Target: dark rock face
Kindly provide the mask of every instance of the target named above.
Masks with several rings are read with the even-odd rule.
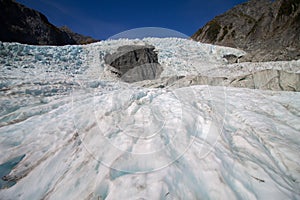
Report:
[[[249,0],[251,1],[239,5],[221,15],[216,17],[202,28],[197,31],[192,37],[195,40],[203,42],[232,47],[239,48],[250,53],[242,59],[245,61],[268,61],[300,59],[300,0],[276,0],[273,2],[269,0]]]
[[[113,67],[114,68],[113,73],[116,73],[123,81],[128,82],[135,82],[145,80],[151,80],[156,78],[162,73],[162,68],[158,62],[158,54],[154,51],[155,47],[150,45],[144,45],[146,46],[138,45],[129,45],[127,46],[123,46],[118,48],[117,52],[111,54],[107,54],[104,59],[105,59],[105,63]]]
[[[51,24],[45,16],[39,12],[32,9],[26,7],[12,0],[0,0],[0,18],[1,22],[0,37],[0,41],[5,42],[17,42],[26,44],[41,45],[59,45],[76,44],[80,44],[77,39],[77,36],[73,38],[73,34],[60,29]]]
[[[230,64],[237,63],[240,61],[238,60],[242,58],[242,56],[239,57],[233,54],[227,54],[229,55],[224,55],[223,58],[225,58],[228,62]]]

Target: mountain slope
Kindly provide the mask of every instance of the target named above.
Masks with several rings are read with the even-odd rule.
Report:
[[[62,31],[66,32],[72,39],[76,41],[76,44],[87,44],[97,42],[100,40],[97,40],[89,36],[85,36],[74,32],[69,28],[66,26],[61,26],[63,27],[58,28]]]
[[[300,0],[277,0],[273,2],[269,0],[250,0],[250,1],[236,6],[222,15],[216,17],[195,33],[192,37],[195,40],[203,42],[239,48],[249,52],[245,60],[260,61],[300,59]]]
[[[39,12],[32,9],[26,7],[12,0],[0,0],[0,18],[1,22],[0,37],[0,41],[7,42],[16,42],[28,44],[47,45],[58,45],[77,44],[92,42],[96,41],[78,34],[76,34],[68,30],[69,31],[62,30],[58,28],[51,24],[45,16]]]

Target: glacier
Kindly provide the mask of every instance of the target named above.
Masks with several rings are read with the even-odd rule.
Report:
[[[150,44],[155,46],[161,63],[164,68],[161,78],[165,78],[196,75],[215,76],[225,75],[238,76],[253,72],[270,69],[282,70],[296,74],[300,74],[300,60],[286,62],[242,63],[229,64],[222,56],[232,54],[241,56],[246,53],[237,49],[200,43],[185,39],[173,38],[147,38],[143,39],[130,39],[108,40],[88,45],[60,46],[34,46],[15,43],[0,43],[0,145],[0,187],[0,199],[170,199],[300,199],[300,92],[277,91],[204,85],[174,85],[170,87],[147,87],[152,81],[145,81],[132,84],[124,83],[110,73],[103,59],[106,54],[113,52],[122,45]]]

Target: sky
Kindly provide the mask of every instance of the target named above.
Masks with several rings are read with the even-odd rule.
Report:
[[[59,27],[65,25],[75,32],[85,35],[92,36],[93,38],[102,40],[110,38],[122,32],[132,29],[136,29],[146,27],[158,27],[166,29],[170,29],[185,35],[190,36],[216,16],[221,14],[238,4],[247,1],[245,0],[158,0],[152,0],[150,1],[138,0],[54,0],[15,0],[26,6],[39,11],[45,15],[51,23]]]

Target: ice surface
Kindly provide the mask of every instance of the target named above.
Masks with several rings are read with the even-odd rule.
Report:
[[[121,82],[106,71],[103,58],[106,53],[111,52],[123,45],[148,43],[155,46],[159,54],[159,61],[165,68],[163,76],[202,74],[214,75],[220,73],[235,74],[272,67],[299,72],[299,61],[263,63],[248,63],[228,65],[222,57],[226,54],[241,55],[245,52],[235,49],[202,44],[188,40],[173,38],[164,39],[147,38],[143,40],[111,40],[83,46],[41,47],[11,43],[0,43],[0,91],[1,95],[0,100],[0,166],[21,155],[26,155],[5,178],[16,180],[16,184],[0,190],[0,199],[300,199],[300,181],[300,93],[292,92],[280,92],[233,88],[205,86],[193,86],[181,88],[157,89],[139,87]],[[245,70],[237,70],[242,66]]]

